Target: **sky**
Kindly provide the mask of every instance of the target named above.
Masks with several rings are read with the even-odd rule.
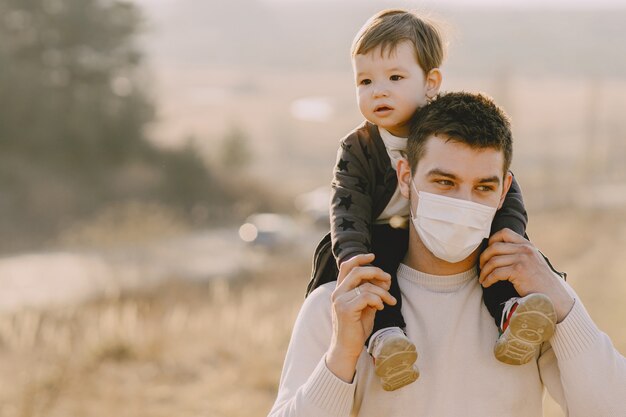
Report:
[[[530,7],[545,8],[587,8],[610,7],[626,7],[626,0],[437,0],[435,1],[405,1],[407,6],[414,5],[456,5],[470,7],[475,7],[492,6],[504,8],[511,7],[520,8],[518,7],[526,8]],[[321,1],[319,0],[260,0],[266,3],[284,3]],[[334,0],[321,0],[329,2]],[[159,0],[164,2],[169,0]]]
[[[444,6],[481,7],[490,6],[504,8],[545,8],[584,9],[621,8],[626,8],[626,0],[447,0],[425,1],[407,1],[402,2],[408,7],[432,5]],[[176,4],[177,0],[131,0],[136,3],[140,4],[150,9],[155,9]],[[337,0],[258,0],[264,3],[274,4],[299,2],[304,3],[318,2],[322,1],[329,2]],[[384,3],[384,1],[378,0],[368,0],[374,2]]]

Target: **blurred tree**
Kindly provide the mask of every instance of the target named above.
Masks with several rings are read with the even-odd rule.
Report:
[[[228,205],[231,197],[192,150],[160,150],[145,139],[144,128],[153,118],[154,113],[137,40],[143,21],[139,10],[132,2],[109,0],[0,0],[0,150],[0,236],[0,250],[15,250],[52,237],[62,228],[83,217],[92,215],[100,206],[130,199],[155,200],[190,211],[196,205]]]
[[[232,169],[241,169],[245,171],[247,167],[252,161],[252,153],[249,147],[248,138],[244,131],[240,127],[235,125],[226,134],[221,144],[220,161],[221,165],[225,168]]]
[[[89,171],[129,158],[146,145],[142,139],[142,127],[152,118],[153,108],[136,79],[142,56],[135,44],[135,36],[140,28],[141,18],[136,7],[126,2],[107,0],[0,0],[0,93],[4,98],[0,113],[0,146],[3,151],[28,151],[30,157],[63,164]]]

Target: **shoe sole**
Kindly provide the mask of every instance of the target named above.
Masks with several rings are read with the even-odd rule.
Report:
[[[412,383],[419,378],[419,372],[414,364],[410,369],[406,369],[397,373],[390,377],[385,378],[381,378],[382,387],[386,391],[393,391],[403,387]]]
[[[419,372],[417,368],[414,364],[417,359],[417,352],[415,347],[411,342],[404,338],[397,339],[388,341],[382,348],[378,355],[375,364],[375,372],[381,379],[383,389],[387,391],[392,391],[400,388],[413,382],[419,378]]]
[[[542,343],[550,339],[555,332],[556,314],[553,305],[549,298],[542,294],[533,294],[517,307],[506,330],[495,344],[494,353],[499,361],[512,365],[521,365],[529,362],[534,358]]]

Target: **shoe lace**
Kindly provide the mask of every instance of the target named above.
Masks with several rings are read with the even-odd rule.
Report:
[[[519,297],[512,297],[504,303],[504,307],[501,318],[500,325],[500,329],[502,332],[506,330],[506,326],[510,317],[518,304]]]

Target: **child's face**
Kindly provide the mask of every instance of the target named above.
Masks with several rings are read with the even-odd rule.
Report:
[[[439,84],[433,91],[433,85],[428,81],[416,59],[412,44],[408,41],[398,44],[392,52],[381,54],[380,46],[365,54],[356,55],[353,60],[353,67],[356,81],[357,99],[360,111],[367,120],[374,124],[387,130],[395,136],[408,137],[409,121],[414,112],[426,103],[429,96],[433,96],[438,92]]]

